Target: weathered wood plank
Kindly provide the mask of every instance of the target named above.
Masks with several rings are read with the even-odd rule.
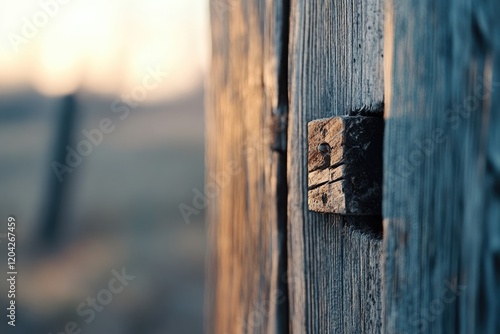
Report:
[[[307,206],[308,162],[307,124],[312,120],[340,115],[348,115],[357,110],[363,110],[368,115],[379,112],[383,101],[383,4],[382,0],[328,1],[292,0],[290,28],[290,88],[288,181],[289,185],[289,251],[290,317],[292,333],[379,333],[381,329],[381,239],[363,230],[359,226],[368,225],[381,218],[359,217],[355,218],[309,211]]]
[[[390,333],[500,333],[500,111],[500,23],[498,17],[500,2],[493,0],[476,1],[468,0],[422,1],[392,1],[387,13],[386,40],[387,79],[386,86],[386,117],[384,203],[384,264],[384,331]]]
[[[209,243],[207,291],[207,332],[219,334],[256,333],[288,333],[288,316],[287,285],[283,275],[286,271],[286,200],[287,196],[286,175],[287,84],[288,1],[242,0],[212,0],[212,64],[207,91],[207,186],[212,180],[212,175],[229,172],[228,180],[219,190],[217,196],[210,199],[208,211],[209,231]]]
[[[325,213],[334,213],[346,215],[381,215],[382,191],[382,153],[384,120],[379,117],[353,116],[342,116],[312,121],[308,123],[308,208],[313,211]]]

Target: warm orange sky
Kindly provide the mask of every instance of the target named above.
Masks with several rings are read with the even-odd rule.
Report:
[[[60,94],[69,92],[80,86],[104,93],[125,93],[141,82],[150,68],[159,68],[168,73],[166,80],[148,94],[153,99],[172,98],[188,91],[200,82],[207,63],[209,38],[208,27],[208,0],[32,0],[14,1],[0,0],[0,90],[30,84],[43,93],[50,94]]]

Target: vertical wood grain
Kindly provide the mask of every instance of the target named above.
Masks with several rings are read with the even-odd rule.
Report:
[[[218,194],[209,199],[208,215],[209,227],[209,241],[207,297],[207,332],[219,334],[256,333],[288,333],[288,294],[286,282],[286,215],[287,188],[286,183],[286,140],[288,99],[287,94],[288,1],[238,0],[211,0],[212,35],[212,64],[207,90],[207,151],[206,155],[207,171],[206,184],[210,183],[215,175],[226,172],[231,174],[220,188]]]
[[[362,217],[354,219],[332,214],[323,214],[307,211],[307,123],[312,120],[340,115],[346,115],[363,108],[367,114],[380,112],[384,100],[383,63],[383,26],[384,8],[382,0],[328,1],[306,0],[292,0],[290,24],[289,79],[290,104],[288,142],[288,180],[289,186],[288,217],[290,309],[291,333],[380,333],[382,324],[381,283],[381,238],[375,232],[363,230],[363,219],[380,220],[380,217]]]
[[[500,22],[498,18],[500,3],[494,0],[475,1],[469,0],[424,1],[391,1],[388,7],[388,23],[386,29],[387,80],[386,85],[387,112],[385,145],[384,246],[384,333],[500,333],[500,178]]]

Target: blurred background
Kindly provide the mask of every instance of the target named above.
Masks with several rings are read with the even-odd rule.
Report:
[[[7,273],[7,218],[12,215],[17,219],[16,242],[17,264],[16,327],[7,326],[8,285],[4,277],[0,282],[1,333],[114,333],[199,333],[203,332],[204,266],[206,247],[203,210],[190,216],[189,224],[178,209],[181,203],[192,206],[195,189],[203,189],[204,175],[204,77],[209,59],[209,9],[207,0],[26,0],[19,2],[0,0],[0,268],[2,278]],[[112,279],[116,286],[124,285],[122,291],[109,293]],[[124,272],[131,278],[125,283],[115,278]]]

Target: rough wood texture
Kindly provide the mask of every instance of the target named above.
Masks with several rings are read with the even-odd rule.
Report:
[[[228,176],[219,188],[218,195],[209,198],[208,218],[209,224],[209,241],[207,297],[207,332],[218,334],[257,333],[288,333],[288,310],[286,274],[286,200],[287,196],[286,181],[287,79],[288,6],[286,1],[242,0],[212,0],[211,4],[212,30],[212,67],[207,90],[207,186],[222,173]]]
[[[383,119],[379,117],[353,116],[342,116],[308,122],[308,208],[313,211],[327,213],[335,213],[347,215],[381,215],[382,193],[382,171]]]
[[[344,217],[337,215],[312,212],[307,208],[308,160],[307,125],[312,120],[347,114],[362,109],[366,115],[377,113],[383,101],[383,17],[384,7],[381,0],[357,0],[353,1],[337,0],[292,0],[290,27],[290,67],[289,90],[290,98],[288,147],[289,217],[289,252],[290,320],[292,333],[380,333],[382,324],[381,303],[381,240],[362,230],[359,226],[371,224],[373,219],[368,217]]]
[[[386,96],[386,126],[384,175],[384,222],[385,284],[383,300],[385,305],[384,333],[500,333],[500,82],[500,2],[496,0],[473,1],[469,0],[422,1],[393,1],[387,11],[386,48],[387,69]]]

